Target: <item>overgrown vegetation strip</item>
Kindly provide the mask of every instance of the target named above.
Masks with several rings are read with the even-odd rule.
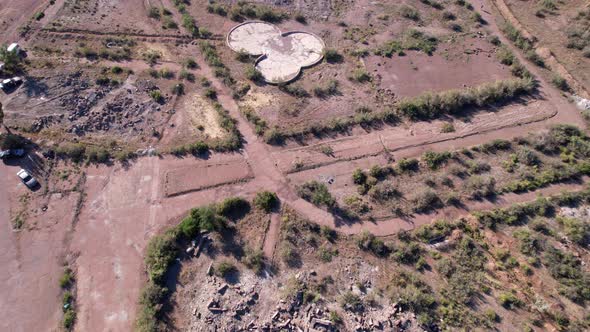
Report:
[[[536,90],[536,83],[530,76],[488,83],[475,87],[462,90],[450,90],[438,93],[428,92],[413,98],[407,98],[400,101],[392,108],[377,112],[366,108],[359,108],[355,116],[343,118],[336,118],[324,123],[316,123],[300,130],[292,131],[276,128],[269,128],[265,121],[256,115],[253,110],[246,109],[242,111],[248,120],[255,125],[257,134],[264,137],[265,142],[272,144],[281,144],[288,139],[303,139],[308,135],[320,136],[335,132],[344,132],[355,126],[373,126],[379,124],[391,124],[398,123],[404,116],[412,121],[431,120],[447,114],[456,115],[471,107],[483,107],[498,104],[506,103],[531,94]]]

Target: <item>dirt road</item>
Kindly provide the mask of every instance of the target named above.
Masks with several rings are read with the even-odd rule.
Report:
[[[445,209],[431,215],[420,215],[411,220],[395,219],[373,222],[346,223],[296,196],[294,185],[327,173],[348,178],[356,166],[366,168],[377,163],[386,163],[385,147],[397,158],[418,156],[426,150],[445,150],[476,144],[498,138],[509,138],[540,130],[550,123],[582,123],[577,110],[546,82],[540,80],[540,96],[546,104],[535,111],[521,112],[523,107],[503,110],[481,117],[470,127],[442,137],[434,131],[436,123],[418,123],[409,128],[387,128],[378,132],[356,134],[345,139],[325,140],[320,143],[332,145],[338,156],[328,158],[314,151],[312,147],[284,148],[269,147],[256,136],[251,126],[241,115],[229,89],[213,76],[212,71],[199,55],[199,74],[211,80],[219,95],[219,101],[237,121],[237,125],[244,138],[244,149],[239,153],[228,155],[212,155],[209,160],[148,157],[141,158],[128,167],[118,166],[94,166],[84,169],[86,180],[83,190],[84,203],[77,221],[73,219],[80,192],[47,194],[47,210],[41,212],[33,207],[28,224],[34,226],[19,233],[13,233],[8,213],[17,203],[19,197],[28,192],[14,176],[18,166],[0,165],[0,219],[3,223],[0,235],[0,278],[4,286],[0,298],[0,311],[11,317],[0,322],[0,330],[9,331],[55,330],[61,318],[58,280],[61,274],[64,257],[75,256],[78,310],[77,331],[128,331],[132,329],[139,290],[145,278],[143,271],[143,253],[148,239],[183,215],[192,207],[215,202],[230,196],[252,197],[258,190],[275,191],[282,201],[313,222],[332,227],[346,234],[356,234],[366,229],[380,236],[393,235],[400,230],[413,228],[437,218],[453,218],[466,214],[467,210]],[[219,179],[206,177],[199,171],[215,163],[248,166],[249,171],[227,183],[222,175]],[[495,202],[483,201],[470,204],[469,209],[485,209],[533,199],[537,193],[521,195],[505,195]],[[272,256],[279,235],[280,219],[273,214],[263,250],[267,256]],[[166,173],[172,170],[194,175],[183,178],[183,188],[174,195],[166,195]],[[479,0],[473,4],[490,24],[488,28],[498,36],[502,36],[491,17],[489,3]],[[538,191],[546,195],[564,190],[579,189],[581,185],[557,185]],[[292,173],[293,160],[305,158],[309,169]],[[530,70],[539,77],[538,70],[521,58]],[[493,127],[492,121],[504,116],[505,121]]]

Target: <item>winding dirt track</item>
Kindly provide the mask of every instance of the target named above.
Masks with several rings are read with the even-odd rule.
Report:
[[[237,125],[244,138],[244,150],[229,156],[213,155],[206,161],[187,159],[148,157],[142,158],[129,167],[92,167],[86,170],[87,175],[83,193],[85,200],[75,227],[68,237],[67,230],[72,207],[62,206],[55,214],[56,225],[39,234],[48,234],[44,241],[11,233],[7,222],[0,238],[0,261],[5,268],[0,272],[0,278],[9,289],[1,293],[0,308],[12,318],[0,322],[0,330],[13,331],[52,330],[60,318],[58,279],[60,269],[60,256],[66,254],[63,248],[50,247],[49,243],[70,243],[66,249],[76,254],[78,312],[77,331],[128,331],[132,329],[140,286],[143,282],[143,253],[148,240],[163,228],[174,223],[192,207],[215,202],[230,196],[252,197],[258,190],[275,191],[282,201],[313,222],[332,227],[346,234],[356,234],[366,229],[380,236],[386,236],[427,223],[436,218],[453,218],[466,214],[469,210],[445,209],[431,215],[420,215],[410,220],[396,219],[367,222],[347,223],[299,198],[293,189],[293,185],[325,173],[346,177],[357,167],[368,167],[379,162],[386,163],[386,149],[394,152],[396,158],[418,156],[426,150],[445,150],[472,145],[497,138],[509,138],[540,130],[550,123],[582,123],[578,111],[545,81],[540,80],[540,95],[553,109],[522,121],[481,127],[439,138],[412,136],[395,128],[324,142],[343,152],[334,159],[323,161],[311,155],[308,169],[294,173],[289,168],[293,159],[306,154],[312,147],[285,149],[269,147],[258,138],[249,124],[241,115],[230,91],[217,80],[203,59],[199,59],[200,74],[210,79],[219,93],[219,101],[237,121]],[[185,194],[169,197],[165,196],[166,170],[183,169],[194,173],[195,187],[199,187],[199,168],[230,158],[246,161],[252,176],[240,182],[207,187],[201,190],[184,190]],[[25,190],[14,178],[16,166],[0,166],[0,202],[0,219],[7,220],[12,198]],[[580,184],[552,186],[534,193],[502,196],[495,202],[484,201],[470,204],[467,209],[485,209],[534,199],[538,193],[545,195],[582,188]],[[272,257],[279,235],[280,219],[273,215],[263,248],[265,254]],[[510,46],[496,26],[487,1],[477,0],[474,4],[489,23],[488,28]],[[37,312],[31,320],[31,303],[38,303],[47,310]],[[519,55],[532,73],[540,77],[537,69],[531,66]],[[39,241],[44,247],[33,247],[30,243]],[[49,272],[49,280],[39,278]],[[20,324],[25,320],[31,321],[26,325]],[[36,266],[43,261],[45,266]]]

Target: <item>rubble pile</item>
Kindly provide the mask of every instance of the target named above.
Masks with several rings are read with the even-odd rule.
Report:
[[[405,312],[396,304],[388,306],[378,307],[357,311],[345,311],[340,321],[335,321],[331,313],[338,304],[333,301],[322,300],[316,301],[306,301],[304,288],[297,290],[295,294],[285,299],[280,299],[276,305],[261,303],[268,299],[260,298],[265,287],[274,287],[267,279],[247,278],[243,280],[245,284],[230,284],[224,280],[212,275],[210,267],[207,271],[208,276],[205,283],[200,285],[199,289],[195,291],[190,310],[192,315],[191,322],[191,330],[210,331],[293,331],[301,332],[314,331],[353,331],[357,332],[374,331],[423,331],[419,327],[416,317],[412,312]],[[296,277],[303,286],[316,276],[315,271],[299,273]],[[194,251],[194,245],[190,251]],[[354,289],[354,285],[349,288]]]
[[[143,122],[150,124],[151,119],[145,115],[155,112],[159,112],[161,109],[159,105],[151,100],[144,101],[140,101],[130,93],[126,96],[117,96],[111,101],[105,103],[104,106],[95,108],[91,111],[86,110],[84,116],[73,123],[70,128],[70,131],[79,135],[87,132],[106,131],[110,130],[117,132],[143,130],[141,127]]]
[[[162,114],[162,107],[149,96],[149,92],[157,88],[151,80],[138,80],[131,83],[127,82],[122,86],[92,84],[89,77],[84,77],[79,71],[71,74],[52,78],[55,83],[51,88],[55,97],[52,97],[41,106],[47,109],[53,109],[52,114],[40,116],[34,120],[30,127],[31,131],[36,132],[55,125],[63,125],[67,132],[82,136],[88,133],[105,132],[116,134],[133,134],[139,132],[146,132],[155,131],[155,127],[163,123],[160,118]]]

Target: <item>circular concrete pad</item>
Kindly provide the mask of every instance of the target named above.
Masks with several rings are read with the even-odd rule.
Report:
[[[260,56],[256,62],[256,67],[262,74],[267,83],[283,83],[291,81],[298,76],[302,68],[309,67],[321,61],[325,45],[321,39],[315,35],[310,33],[297,31],[282,33],[278,27],[269,23],[256,21],[243,23],[231,29],[227,37],[228,47],[237,52],[245,52],[253,55]]]

